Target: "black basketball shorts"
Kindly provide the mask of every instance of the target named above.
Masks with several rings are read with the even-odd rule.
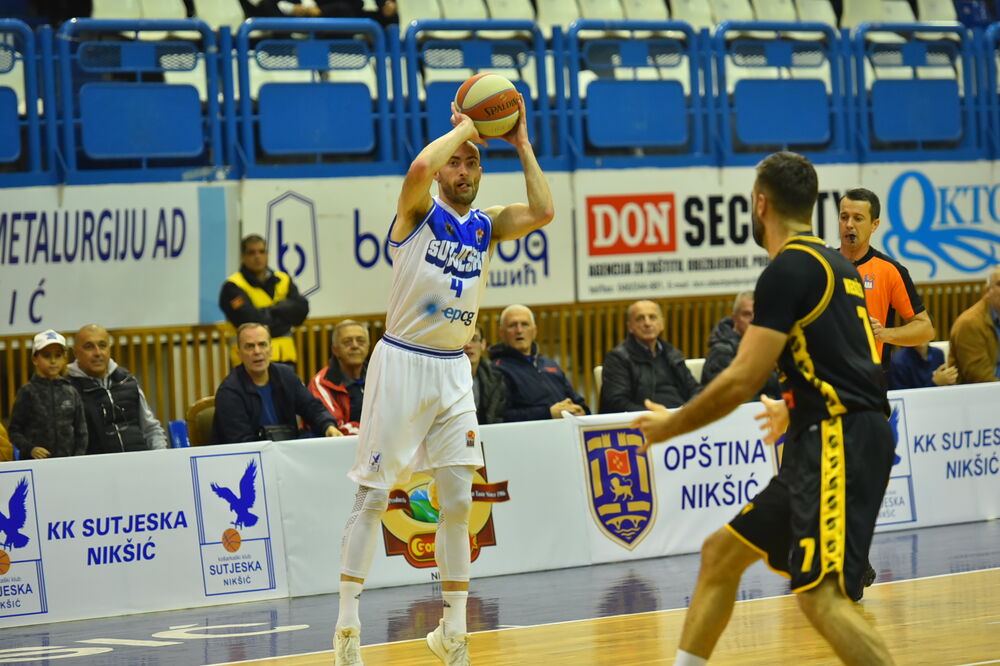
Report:
[[[793,592],[803,592],[815,586],[828,574],[836,574],[842,592],[851,599],[860,599],[863,590],[862,578],[868,564],[868,550],[894,458],[894,437],[886,419],[881,413],[865,411],[832,418],[810,427],[786,441],[782,466],[778,475],[726,526],[744,543],[762,555],[770,568],[790,578]]]

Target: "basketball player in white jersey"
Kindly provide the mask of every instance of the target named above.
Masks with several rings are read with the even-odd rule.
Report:
[[[495,243],[521,237],[547,224],[554,215],[551,193],[528,140],[524,102],[521,98],[519,123],[502,138],[516,148],[524,173],[528,202],[479,210],[472,207],[482,175],[478,143],[485,145],[471,119],[452,106],[452,130],[427,145],[412,162],[403,183],[389,239],[393,260],[393,278],[384,337],[376,346],[369,364],[357,455],[348,477],[360,485],[342,542],[339,613],[334,640],[337,666],[361,664],[359,599],[373,556],[390,489],[409,478],[410,471],[432,473],[440,507],[435,553],[441,576],[444,616],[437,629],[426,637],[431,651],[446,664],[469,664],[466,618],[470,563],[469,521],[473,472],[483,464],[469,362],[462,349],[473,335]],[[433,198],[428,190],[435,181],[439,195]]]

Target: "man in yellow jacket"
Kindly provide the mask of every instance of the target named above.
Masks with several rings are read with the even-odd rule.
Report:
[[[250,234],[241,241],[241,268],[228,277],[221,290],[219,304],[230,325],[230,336],[235,342],[235,329],[243,323],[258,323],[266,325],[271,331],[273,352],[272,361],[294,365],[298,359],[292,335],[292,326],[300,325],[309,314],[309,302],[300,293],[289,275],[285,272],[268,268],[268,254],[265,240],[257,234]],[[231,351],[233,366],[240,365],[239,356],[234,342]]]

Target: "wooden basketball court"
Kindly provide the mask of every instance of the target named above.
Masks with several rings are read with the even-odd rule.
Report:
[[[1000,568],[880,584],[868,589],[858,610],[880,630],[898,664],[946,664],[967,666],[1000,663]],[[634,666],[672,663],[685,613],[679,609],[475,633],[470,643],[473,663],[494,666],[534,664],[577,666]],[[732,619],[711,660],[721,664],[836,664],[836,656],[800,613],[795,598],[791,595],[738,602]],[[362,647],[362,655],[367,665],[415,666],[438,663],[421,639]],[[239,662],[264,666],[308,666],[333,663],[332,650],[294,656]]]

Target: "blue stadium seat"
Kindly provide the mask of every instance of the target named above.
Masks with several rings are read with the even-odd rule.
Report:
[[[835,161],[848,159],[845,94],[847,90],[841,75],[838,35],[830,25],[817,22],[724,22],[717,27],[713,42],[713,56],[716,68],[720,142],[724,158],[728,163],[751,164],[778,148],[806,153],[814,161]],[[788,38],[789,34],[812,37],[808,39]],[[755,69],[768,72],[763,78],[754,73]],[[746,35],[752,30],[758,38],[731,35]],[[775,35],[765,39],[766,30]]]
[[[20,135],[20,125],[18,111],[18,102],[17,95],[12,88],[0,88],[0,162],[13,162],[20,157],[22,150]]]
[[[195,85],[164,82],[167,71],[189,71],[200,65],[205,75],[205,90],[218,90],[218,52],[214,35],[205,23],[194,19],[142,21],[78,19],[64,24],[57,34],[62,120],[61,153],[68,183],[119,182],[149,182],[190,178],[192,174],[202,174],[201,178],[213,178],[223,167],[220,109],[218,95],[208,95],[204,107]],[[198,33],[198,40],[178,39],[158,43],[131,39],[143,31],[158,31]]]
[[[51,141],[42,141],[50,137],[56,126],[40,116],[41,99],[38,70],[39,66],[51,67],[51,57],[43,58],[38,45],[45,44],[47,53],[51,51],[51,29],[41,27],[38,38],[26,23],[15,19],[0,19],[0,163],[3,167],[3,183],[9,186],[45,184],[54,182],[55,174]]]
[[[683,163],[708,163],[711,159],[706,139],[707,117],[700,73],[701,39],[687,23],[679,21],[601,21],[585,19],[574,22],[567,33],[567,66],[570,89],[570,139],[575,163],[582,166],[612,165],[624,167],[669,165]],[[620,34],[624,37],[589,39],[585,36],[596,34]]]
[[[202,123],[201,107],[197,92],[193,87],[163,84],[97,83],[84,83],[79,92],[81,143],[84,154],[91,158],[106,159],[197,157],[205,151],[206,146]]]
[[[980,93],[974,75],[976,70],[972,42],[974,38],[962,25],[937,23],[878,23],[860,25],[854,32],[852,46],[855,86],[853,94],[857,102],[860,161],[889,160],[980,159],[988,154],[987,142],[977,120]],[[884,32],[902,35],[903,42],[889,43],[869,39],[870,35]],[[893,78],[879,78],[879,73],[891,72]],[[936,35],[953,39],[925,39]]]
[[[237,32],[235,54],[238,71],[239,141],[246,163],[246,176],[305,177],[391,173],[399,172],[400,136],[389,106],[386,36],[379,24],[369,19],[250,19]]]
[[[268,84],[261,89],[258,101],[260,119],[260,144],[264,152],[273,155],[320,153],[370,153],[376,145],[370,91],[363,83],[331,84],[287,83],[283,84]]]

